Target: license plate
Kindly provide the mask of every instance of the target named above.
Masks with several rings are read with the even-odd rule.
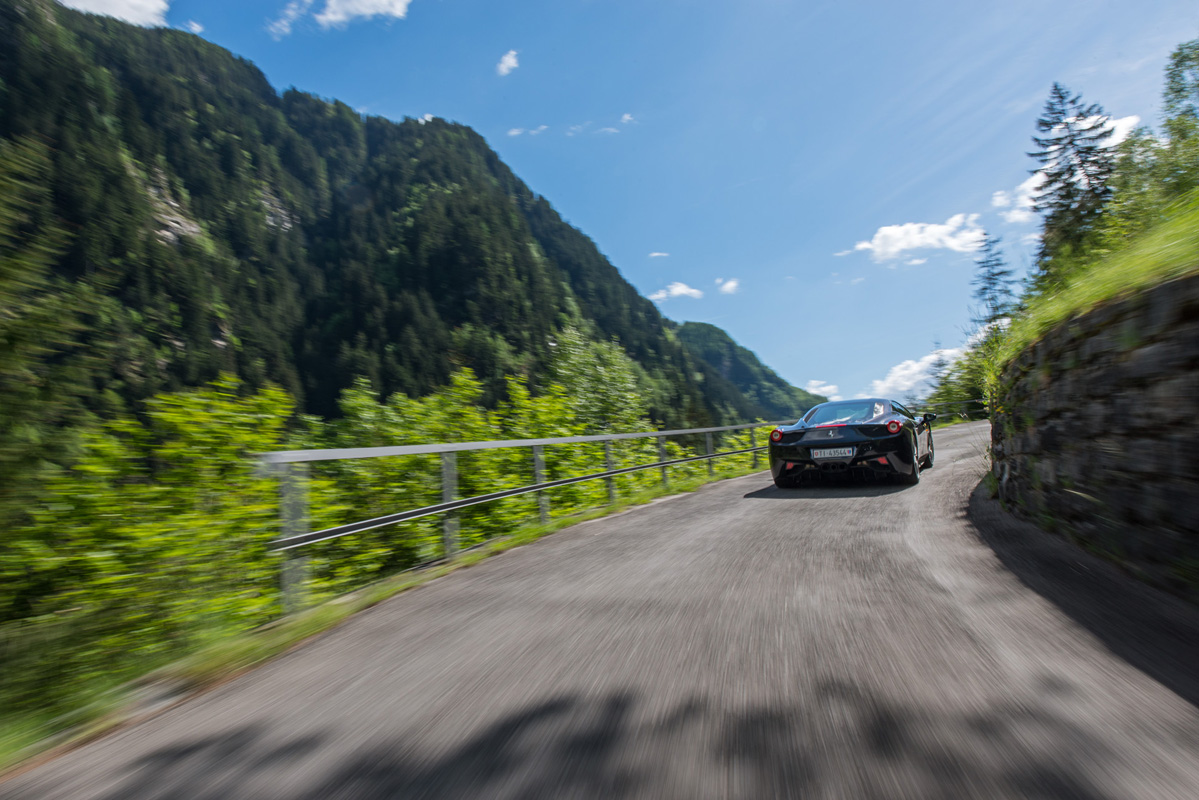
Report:
[[[843,458],[852,457],[855,451],[853,447],[843,447],[841,448],[831,448],[815,449],[811,450],[811,455],[813,459],[831,458]]]

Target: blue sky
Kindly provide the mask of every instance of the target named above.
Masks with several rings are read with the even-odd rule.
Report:
[[[1193,0],[964,3],[867,0],[856,2],[625,0],[261,0],[68,0],[70,5],[146,24],[186,28],[255,62],[277,88],[297,87],[391,119],[435,115],[474,127],[533,190],[546,196],[564,218],[587,233],[620,271],[670,318],[717,323],[792,383],[846,396],[864,393],[907,395],[928,366],[935,343],[954,351],[967,341],[974,248],[983,230],[1002,236],[1007,259],[1022,273],[1031,261],[1038,221],[1027,209],[1030,137],[1052,82],[1060,81],[1126,124],[1158,125],[1163,66],[1176,44],[1199,36],[1199,6]]]

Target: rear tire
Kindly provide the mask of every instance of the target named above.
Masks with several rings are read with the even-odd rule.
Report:
[[[927,469],[932,467],[934,463],[934,450],[933,439],[930,431],[928,442],[928,452],[924,461],[924,468]]]
[[[913,468],[910,474],[902,476],[902,482],[908,485],[917,485],[920,481],[920,460],[918,457],[918,446],[915,440],[913,440]]]

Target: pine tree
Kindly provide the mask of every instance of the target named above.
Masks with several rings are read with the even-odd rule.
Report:
[[[1184,116],[1193,121],[1199,121],[1199,38],[1181,44],[1173,51],[1166,73],[1166,87],[1164,93],[1164,98],[1167,115],[1172,118]]]
[[[1061,83],[1055,83],[1036,128],[1043,135],[1032,137],[1039,150],[1028,153],[1042,165],[1032,173],[1045,176],[1033,208],[1045,214],[1041,250],[1042,269],[1052,273],[1051,261],[1054,256],[1078,247],[1111,194],[1108,182],[1114,163],[1114,156],[1108,145],[1112,130],[1109,124],[1110,118],[1098,104],[1084,105],[1079,94],[1072,95]]]
[[[975,287],[974,298],[980,303],[980,311],[974,319],[975,324],[990,325],[1009,314],[1014,297],[1011,288],[1013,272],[1007,265],[999,246],[1001,241],[999,237],[985,235],[981,249],[981,254],[976,261],[976,274],[971,284]]]

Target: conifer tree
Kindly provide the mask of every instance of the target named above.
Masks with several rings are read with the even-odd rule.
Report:
[[[980,309],[973,322],[980,325],[989,325],[1008,315],[1011,310],[1013,295],[1011,288],[1013,272],[1007,265],[999,246],[1001,241],[999,237],[984,235],[980,257],[976,260],[976,274],[971,284],[975,287],[974,298],[980,303]]]
[[[1042,165],[1033,174],[1039,172],[1045,176],[1033,208],[1044,215],[1041,255],[1042,269],[1051,273],[1053,256],[1078,247],[1111,194],[1108,180],[1113,168],[1114,156],[1109,147],[1112,130],[1109,124],[1110,118],[1098,104],[1083,104],[1081,95],[1073,94],[1061,83],[1054,83],[1042,115],[1036,123],[1040,135],[1032,138],[1039,149],[1028,154]]]

